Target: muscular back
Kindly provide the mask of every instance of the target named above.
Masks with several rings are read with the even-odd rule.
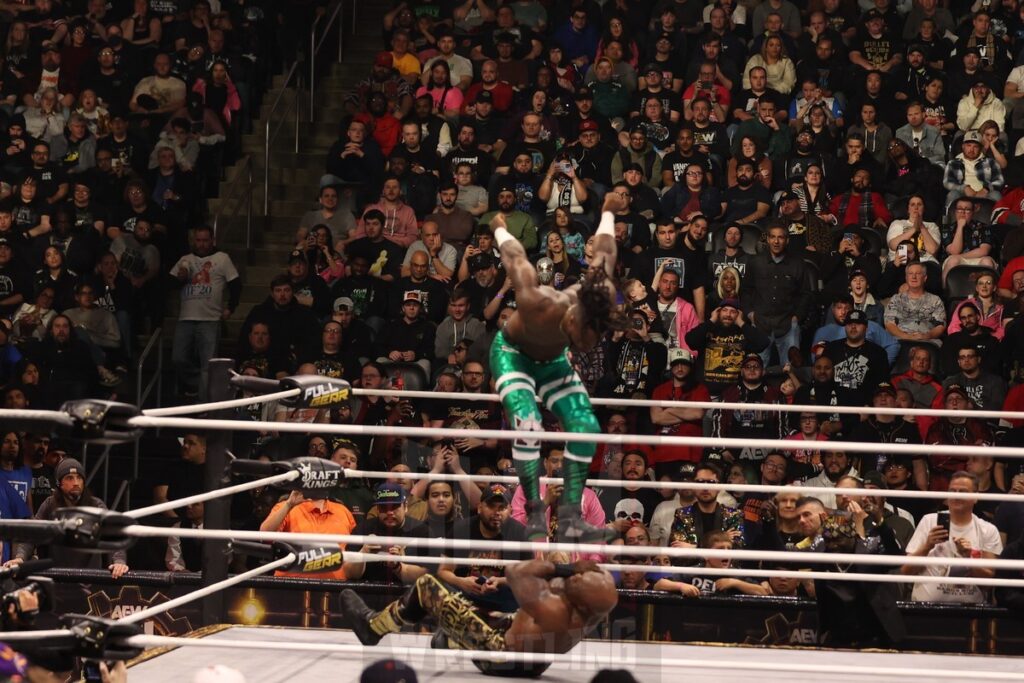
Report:
[[[570,340],[561,327],[561,323],[569,308],[576,302],[575,287],[568,291],[561,292],[549,286],[539,284],[534,281],[533,286],[520,289],[519,283],[515,283],[516,299],[516,311],[505,325],[504,331],[506,338],[513,342],[531,359],[542,361],[551,360],[560,356],[564,351]]]

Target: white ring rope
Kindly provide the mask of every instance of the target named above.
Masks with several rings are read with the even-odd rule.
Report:
[[[798,551],[730,550],[641,546],[505,541],[334,534],[328,534],[183,528],[171,529],[141,525],[127,525],[120,530],[124,535],[138,537],[168,537],[265,542],[282,541],[286,543],[341,544],[382,546],[387,545],[409,546],[445,550],[498,550],[534,552],[562,552],[608,555],[650,556],[665,555],[671,557],[702,559],[713,557],[742,561],[751,560],[764,560],[774,562],[802,562],[866,564],[890,566],[926,566],[984,568],[1024,571],[1024,560],[952,557],[902,556],[844,553],[825,553]]]
[[[297,558],[296,553],[288,553],[287,555],[253,569],[201,588],[170,600],[124,616],[116,621],[124,623],[137,623],[220,591],[252,578],[292,564]]]
[[[564,654],[501,651],[437,650],[418,647],[378,646],[369,648],[356,644],[328,643],[303,643],[272,641],[252,641],[223,638],[197,638],[139,635],[126,638],[121,642],[132,647],[172,647],[227,648],[249,650],[275,650],[298,652],[388,656],[408,659],[418,655],[432,655],[448,659],[505,662],[565,664],[577,667],[621,667],[625,661],[621,653],[608,655],[571,651]],[[628,657],[628,664],[633,667],[644,666],[692,671],[696,669],[743,670],[758,673],[768,670],[830,675],[845,679],[851,675],[878,676],[890,681],[905,678],[928,680],[968,680],[1021,681],[1021,672],[1005,671],[927,669],[876,666],[852,668],[848,665],[806,663],[774,660],[744,661],[674,657]],[[606,642],[611,646],[615,641],[595,641]]]
[[[635,399],[619,399],[590,397],[590,403],[595,406],[628,407],[696,408],[708,410],[750,411],[754,408],[762,412],[811,412],[821,414],[830,413],[855,415],[880,414],[899,416],[951,417],[963,417],[966,411],[970,417],[989,419],[1024,420],[1024,411],[976,410],[969,411],[944,409],[855,406],[732,403],[728,402]],[[435,399],[489,402],[500,402],[500,395],[492,393],[476,393],[352,388],[351,393],[356,396],[372,396],[388,398]]]
[[[761,569],[750,569],[670,566],[642,564],[599,563],[600,567],[608,571],[629,572],[642,572],[650,574],[668,574],[750,578],[773,578],[815,579],[885,583],[915,583],[948,584],[975,586],[991,586],[1024,587],[1024,579],[918,575],[889,574]],[[396,556],[392,555],[344,551],[345,562],[393,562],[400,557],[401,562],[420,564],[494,567],[498,566],[505,567],[520,564],[519,560],[495,558],[447,557],[411,555]],[[608,546],[612,548],[627,546]]]
[[[193,503],[204,502],[269,485],[296,479],[302,475],[297,471],[290,471],[279,474],[210,491],[125,512],[124,515],[136,519],[147,516],[184,507]]]
[[[1024,496],[1010,493],[981,493],[851,488],[795,485],[726,484],[710,484],[692,482],[663,482],[647,480],[621,480],[587,479],[585,485],[592,488],[610,487],[621,488],[688,490],[711,490],[731,492],[796,493],[809,495],[828,494],[947,500],[951,499],[1004,501],[1009,500],[1024,500]],[[444,473],[427,473],[353,470],[345,469],[346,478],[391,479],[459,482],[519,484],[520,480],[516,476],[504,475],[479,475]],[[541,477],[539,481],[546,484],[563,484],[563,478]]]
[[[299,395],[302,391],[299,387],[272,393],[257,395],[251,397],[204,403],[158,408],[147,409],[142,411],[143,415],[155,417],[165,416],[163,417],[197,414],[209,411],[230,409],[268,403],[279,400]]]
[[[382,425],[317,424],[284,422],[153,417],[140,416],[128,420],[133,427],[149,427],[203,430],[275,431],[289,433],[308,433],[371,436],[389,435],[416,438],[466,438],[468,434],[475,438],[509,441],[520,439],[579,443],[583,442],[615,444],[622,446],[648,445],[681,446],[708,448],[750,448],[779,451],[810,450],[838,451],[860,453],[877,453],[883,450],[890,454],[967,456],[980,454],[1024,459],[1024,447],[966,446],[935,444],[880,444],[863,442],[825,441],[812,442],[780,439],[756,439],[645,435],[624,435],[551,431],[544,432],[486,429],[467,430],[450,428],[402,427]]]

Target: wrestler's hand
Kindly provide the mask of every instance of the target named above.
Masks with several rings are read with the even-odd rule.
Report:
[[[574,563],[573,567],[576,574],[583,574],[587,572],[598,572],[602,571],[594,560],[579,560]]]
[[[492,233],[499,228],[507,229],[507,224],[504,217],[499,213],[493,216],[490,220],[489,226],[492,232]]]
[[[605,196],[602,208],[602,212],[607,211],[614,213],[626,210],[627,206],[627,200],[615,191],[609,191]]]

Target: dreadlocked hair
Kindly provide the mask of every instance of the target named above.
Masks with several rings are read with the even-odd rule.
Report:
[[[578,295],[578,302],[584,314],[583,325],[593,330],[598,334],[602,334],[608,330],[625,330],[628,325],[628,319],[621,307],[617,306],[609,295],[609,289],[614,290],[614,283],[603,268],[598,268],[587,271],[582,278]]]

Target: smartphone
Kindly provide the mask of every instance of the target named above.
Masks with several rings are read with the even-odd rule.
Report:
[[[843,236],[843,240],[848,241],[852,241],[854,237],[854,233],[850,232],[845,232]]]
[[[638,330],[643,328],[643,322],[640,318],[635,318],[632,320],[632,324],[633,328]]]
[[[572,168],[572,163],[567,161],[559,162],[559,168],[562,173],[567,175],[571,172]]]
[[[100,662],[96,660],[83,660],[82,668],[83,680],[86,683],[102,683],[102,675],[100,669]]]
[[[947,534],[950,532],[950,514],[948,510],[944,511],[939,511],[937,514],[937,520],[938,526],[942,527],[946,530]]]
[[[902,259],[906,260],[908,257],[908,245],[902,244],[897,246],[897,255]]]

